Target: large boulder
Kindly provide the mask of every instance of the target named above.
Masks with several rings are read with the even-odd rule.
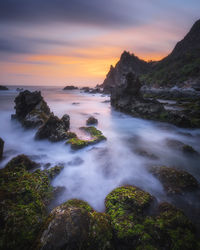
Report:
[[[48,119],[38,130],[35,137],[37,139],[47,139],[53,142],[61,141],[62,140],[67,139],[67,132],[69,128],[70,124],[70,118],[69,116],[65,114],[60,120],[57,116],[51,115],[50,116]]]
[[[49,108],[47,104],[44,100],[42,96],[40,91],[31,92],[27,90],[24,91],[19,93],[19,94],[15,99],[15,108],[16,112],[15,115],[12,115],[12,118],[14,118],[21,122],[23,126],[28,127],[35,127],[43,124],[48,118],[51,113]]]
[[[4,146],[4,142],[2,138],[0,138],[0,161],[2,159],[3,155]]]
[[[37,165],[37,164],[24,155],[21,155],[14,158],[2,169],[0,169],[0,241],[0,249],[11,250],[9,249],[22,250],[30,249],[30,247],[34,241],[43,222],[46,218],[47,214],[47,205],[53,193],[48,176],[45,172],[38,170],[32,172]]]
[[[9,90],[6,86],[0,85],[0,91],[3,90]]]
[[[199,249],[198,241],[195,235],[195,228],[182,211],[167,203],[163,203],[158,206],[153,201],[153,197],[148,193],[134,186],[125,186],[114,189],[105,199],[106,213],[110,215],[114,236],[115,245],[116,249],[130,250],[135,249],[139,250],[148,249],[188,249],[186,250],[195,249]],[[153,214],[151,209],[149,209],[155,207]]]
[[[34,249],[41,250],[57,250],[84,249],[96,249],[101,250],[112,249],[111,245],[112,237],[112,231],[110,223],[109,218],[106,214],[102,213],[95,212],[86,202],[79,200],[74,199],[67,202],[53,209],[46,221],[38,238]]]
[[[78,87],[71,85],[64,87],[63,90],[74,90],[78,89]]]
[[[185,171],[174,168],[172,168],[164,166],[155,166],[151,168],[151,173],[159,179],[163,185],[165,190],[169,194],[184,193],[184,192],[193,190],[198,188],[198,183],[197,181],[192,175]]]
[[[94,125],[98,123],[98,120],[93,116],[91,116],[87,119],[86,124],[89,125]]]

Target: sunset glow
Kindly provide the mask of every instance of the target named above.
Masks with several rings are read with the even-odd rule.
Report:
[[[58,85],[75,84],[80,86],[87,85],[93,86],[102,83],[111,65],[115,65],[123,51],[126,50],[145,60],[159,60],[169,54],[177,42],[184,36],[191,25],[199,16],[200,6],[200,2],[193,0],[196,4],[191,5],[186,1],[179,1],[181,0],[162,2],[157,0],[125,1],[111,0],[109,6],[106,1],[84,1],[76,0],[73,5],[72,2],[59,0],[60,4],[54,5],[54,1],[36,1],[32,1],[32,10],[24,0],[15,1],[9,0],[7,1],[0,1],[0,26],[1,30],[0,39],[0,84],[29,85]],[[22,4],[23,10],[20,9]]]

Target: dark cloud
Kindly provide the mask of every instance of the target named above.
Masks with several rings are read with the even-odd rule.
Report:
[[[138,19],[134,19],[134,9],[127,11],[127,0],[120,1],[112,0],[45,0],[0,0],[0,22],[27,22],[31,23],[52,22],[68,22],[88,24],[97,25],[107,25],[116,26],[132,23],[138,23]]]

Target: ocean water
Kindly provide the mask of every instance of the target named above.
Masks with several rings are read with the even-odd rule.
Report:
[[[109,100],[109,96],[99,94],[91,95],[93,94],[82,93],[78,90],[70,91],[63,91],[61,87],[24,87],[24,89],[35,90],[41,90],[43,96],[52,111],[60,118],[65,114],[69,114],[71,123],[70,130],[75,132],[82,137],[78,127],[84,126],[88,117],[91,115],[95,116],[99,122],[97,126],[107,138],[108,140],[78,151],[73,151],[64,142],[52,143],[46,140],[40,141],[35,141],[34,137],[36,130],[25,130],[17,121],[11,121],[10,115],[14,113],[14,99],[18,94],[16,87],[11,87],[9,91],[0,91],[0,136],[5,141],[4,158],[0,163],[0,168],[3,168],[10,159],[19,154],[26,154],[33,160],[40,164],[41,169],[45,169],[50,163],[50,167],[60,164],[64,166],[64,170],[53,180],[52,185],[65,187],[64,191],[51,203],[51,208],[69,199],[74,198],[82,199],[88,202],[95,209],[99,211],[104,211],[104,200],[107,194],[115,188],[121,185],[134,185],[139,187],[155,196],[157,202],[168,201],[183,209],[192,220],[196,222],[199,215],[200,205],[199,193],[189,193],[185,195],[169,196],[166,194],[161,183],[148,171],[151,166],[163,165],[176,167],[188,171],[200,181],[200,158],[187,156],[180,152],[168,147],[166,143],[166,139],[176,139],[190,145],[200,152],[200,129],[191,130],[178,128],[172,125],[135,118],[116,111],[110,105],[110,103],[104,101]],[[138,150],[143,150],[156,156],[152,159],[144,156],[138,155]]]

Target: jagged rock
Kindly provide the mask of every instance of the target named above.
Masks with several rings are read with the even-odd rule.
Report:
[[[46,221],[36,243],[36,247],[33,249],[42,250],[48,250],[55,249],[53,250],[70,249],[78,249],[82,250],[87,249],[94,250],[92,249],[104,250],[113,249],[111,244],[112,238],[112,230],[110,224],[109,218],[106,214],[102,213],[98,213],[93,210],[86,202],[74,199],[69,201],[54,209],[52,211]]]
[[[21,122],[23,126],[28,127],[35,127],[43,124],[48,118],[50,114],[50,110],[47,104],[44,100],[42,96],[40,91],[31,92],[27,90],[24,91],[19,93],[19,94],[15,99],[15,106],[16,114],[11,116]]]
[[[0,249],[11,250],[9,249],[22,250],[29,249],[33,243],[43,222],[46,218],[47,214],[47,205],[52,195],[52,187],[50,187],[48,176],[43,172],[39,170],[31,173],[27,170],[32,170],[37,164],[24,155],[21,155],[14,158],[2,169],[0,169],[0,222]]]
[[[10,90],[5,86],[0,85],[0,91],[3,90]]]
[[[87,119],[86,124],[89,125],[93,125],[98,123],[98,121],[95,117],[91,116]]]
[[[60,174],[60,172],[65,168],[62,166],[55,166],[47,170],[42,171],[46,173],[50,180],[54,179],[56,176]]]
[[[168,194],[183,193],[186,191],[194,190],[196,188],[197,190],[198,186],[198,183],[196,179],[190,174],[185,171],[172,168],[164,166],[158,167],[160,166],[156,166],[151,168],[151,173],[159,179],[163,185],[165,189]]]
[[[0,138],[0,161],[2,159],[3,155],[4,146],[4,142],[2,138]]]
[[[37,139],[47,139],[53,142],[61,141],[62,140],[67,139],[67,135],[66,133],[69,128],[70,122],[70,118],[68,115],[64,115],[60,120],[57,116],[51,115],[50,116],[48,119],[38,130],[35,137]]]
[[[126,80],[126,75],[130,72],[131,72],[138,75],[148,72],[150,68],[150,65],[146,62],[140,59],[133,54],[128,53],[130,52],[124,51],[121,56],[119,61],[114,68],[111,64],[110,70],[105,79],[102,85],[104,92],[109,93],[111,92],[111,89],[119,86],[125,84]]]
[[[69,86],[67,86],[62,89],[64,90],[73,90],[78,89],[78,87],[71,85]]]

